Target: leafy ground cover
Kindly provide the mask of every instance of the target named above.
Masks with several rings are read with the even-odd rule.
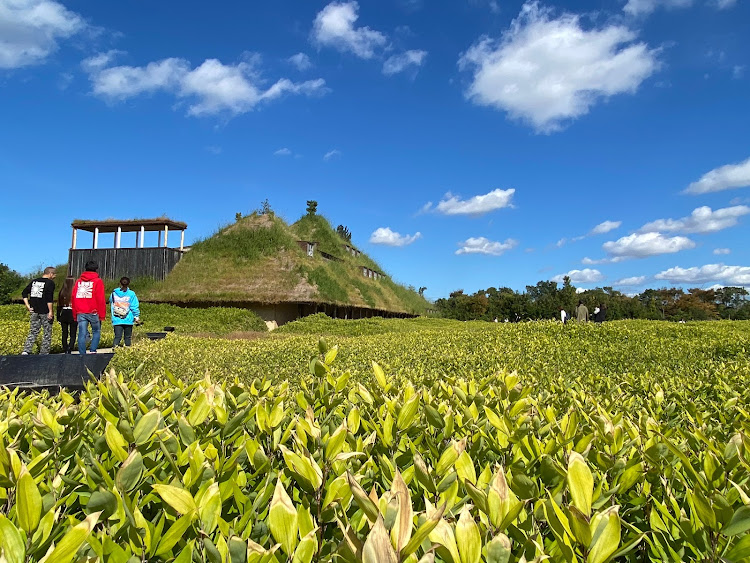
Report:
[[[750,390],[750,326],[746,323],[669,324],[640,321],[593,325],[461,323],[430,319],[330,322],[318,317],[290,325],[284,333],[248,343],[175,336],[160,342],[143,342],[115,356],[116,372],[78,397],[0,391],[0,543],[6,561],[129,561],[294,562],[326,561],[488,563],[532,561],[731,561],[750,561]],[[363,335],[342,336],[344,325]]]
[[[142,303],[141,308],[141,317],[144,325],[134,328],[134,341],[145,340],[147,332],[162,331],[165,326],[173,326],[178,334],[224,335],[234,332],[245,332],[249,331],[266,332],[267,328],[262,319],[252,312],[245,309],[216,307],[207,309],[192,309],[163,304],[154,304]],[[20,354],[29,329],[28,314],[24,305],[0,306],[0,354]],[[108,347],[112,345],[114,334],[109,318],[103,323],[100,347]],[[52,352],[61,352],[61,329],[59,323],[55,322],[53,328]],[[34,352],[42,341],[40,336]]]

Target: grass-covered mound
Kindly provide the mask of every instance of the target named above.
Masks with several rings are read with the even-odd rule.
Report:
[[[426,311],[429,303],[415,292],[396,283],[387,277],[376,280],[362,276],[362,265],[381,273],[385,270],[364,254],[354,257],[343,249],[344,242],[323,216],[308,214],[290,226],[273,214],[262,215],[255,213],[219,230],[215,235],[193,245],[163,283],[150,284],[142,293],[142,298],[149,301],[179,303],[229,303],[233,304],[303,302],[363,307],[388,311],[420,314]],[[296,243],[301,240],[319,243],[312,258]],[[333,256],[334,260],[325,260],[323,253]]]

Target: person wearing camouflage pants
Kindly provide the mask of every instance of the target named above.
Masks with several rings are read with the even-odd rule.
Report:
[[[30,354],[39,334],[41,328],[43,332],[42,341],[39,354],[49,354],[51,346],[52,332],[53,321],[49,319],[48,313],[40,313],[32,312],[30,315],[30,331],[24,346],[24,355]]]
[[[56,275],[55,267],[47,267],[42,276],[32,280],[22,292],[23,301],[30,315],[30,331],[25,343],[22,355],[29,355],[31,352],[40,330],[43,329],[43,336],[40,354],[49,354],[51,345],[53,318],[53,298],[55,287],[54,279]]]

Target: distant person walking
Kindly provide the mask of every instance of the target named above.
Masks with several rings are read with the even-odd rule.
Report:
[[[78,349],[80,354],[86,354],[86,338],[89,325],[91,326],[92,334],[90,348],[90,353],[96,353],[101,336],[101,321],[106,320],[106,302],[104,294],[104,283],[98,275],[98,262],[90,261],[85,264],[85,270],[74,284],[71,301],[73,316],[78,326]]]
[[[563,324],[567,323],[568,319],[568,315],[564,308],[562,307],[559,308],[560,312],[560,315],[561,321]]]
[[[580,299],[578,305],[575,310],[577,321],[580,322],[588,322],[589,318],[589,313],[587,308]]]
[[[112,319],[114,334],[114,342],[113,346],[116,348],[124,338],[124,345],[128,348],[131,344],[132,338],[133,324],[140,322],[140,311],[138,298],[133,290],[129,289],[130,280],[127,276],[120,279],[120,287],[113,291],[110,298]]]
[[[74,319],[71,301],[73,288],[75,284],[75,278],[71,277],[66,277],[58,296],[57,307],[57,321],[61,324],[62,332],[62,347],[65,354],[70,354],[75,346],[76,342],[77,324]]]
[[[603,323],[606,318],[606,306],[602,303],[596,308],[594,318],[595,323]]]
[[[22,355],[29,355],[37,339],[40,330],[44,330],[39,354],[49,354],[52,336],[53,307],[55,284],[53,280],[56,275],[56,269],[52,267],[46,267],[42,276],[31,281],[22,292],[23,301],[30,314],[30,330],[23,349]]]

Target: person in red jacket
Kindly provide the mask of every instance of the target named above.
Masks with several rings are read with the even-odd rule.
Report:
[[[98,266],[97,261],[88,261],[85,265],[85,270],[74,284],[71,299],[71,305],[74,319],[78,325],[78,348],[80,354],[86,354],[86,340],[89,324],[92,329],[92,335],[89,353],[96,353],[101,335],[101,323],[106,317],[106,303],[104,293],[104,284],[97,272]]]

